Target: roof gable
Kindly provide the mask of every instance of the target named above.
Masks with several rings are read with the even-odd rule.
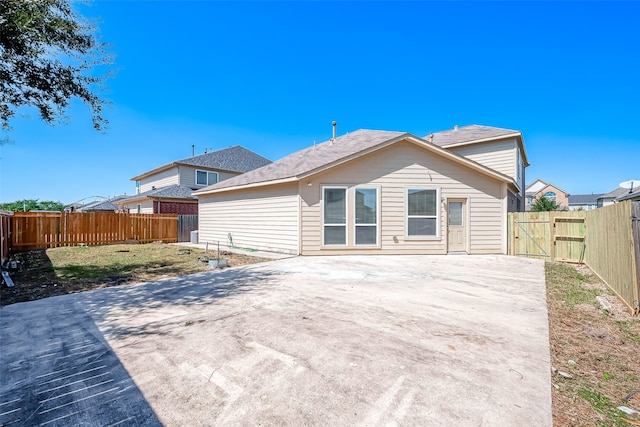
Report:
[[[525,165],[528,166],[529,164],[521,132],[516,130],[474,124],[460,127],[456,126],[452,129],[432,133],[423,138],[443,148],[451,148],[456,146],[481,143],[509,137],[513,137],[518,139],[519,146]]]
[[[194,192],[195,196],[221,190],[248,186],[267,185],[282,182],[291,182],[341,164],[370,152],[408,138],[413,142],[449,158],[502,180],[510,182],[510,178],[478,163],[444,149],[412,135],[407,133],[386,131],[366,130],[358,130],[335,139],[304,149],[263,167],[220,182],[216,184]]]
[[[544,188],[549,184],[544,181],[540,179],[536,179],[534,182],[526,186],[526,192],[529,193],[536,193],[540,191]]]
[[[240,172],[244,173],[249,171],[266,165],[272,163],[271,161],[258,154],[239,145],[230,147],[177,161],[174,163],[189,165],[198,166],[229,171]]]
[[[153,175],[179,165],[184,165],[242,173],[264,166],[273,162],[258,154],[239,145],[222,149],[172,162],[146,172],[132,178],[130,180],[139,180]]]

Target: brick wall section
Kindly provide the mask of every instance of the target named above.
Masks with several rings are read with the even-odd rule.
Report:
[[[153,213],[161,213],[163,214],[170,213],[186,215],[198,215],[198,203],[175,202],[161,201],[153,201]]]

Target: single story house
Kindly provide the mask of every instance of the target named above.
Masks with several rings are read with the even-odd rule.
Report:
[[[585,194],[581,195],[570,195],[568,200],[570,201],[568,206],[569,210],[592,210],[598,208],[598,199],[604,194]]]
[[[430,141],[438,138],[431,135],[425,139],[403,132],[359,130],[297,152],[273,163],[194,192],[199,202],[199,241],[229,243],[235,246],[304,255],[351,254],[441,254],[456,252],[475,254],[505,254],[507,250],[507,218],[509,194],[523,194],[524,188],[518,185],[516,166],[508,165],[512,175],[501,172]],[[495,138],[515,138],[510,160],[516,165],[519,160],[528,166],[521,134],[512,132]]]

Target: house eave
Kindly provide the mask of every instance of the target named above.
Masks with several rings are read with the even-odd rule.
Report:
[[[265,181],[248,184],[225,187],[217,189],[206,190],[201,190],[193,192],[192,195],[196,197],[221,193],[240,190],[256,188],[269,186],[282,184],[298,182],[300,178],[296,177],[290,177],[277,180]]]

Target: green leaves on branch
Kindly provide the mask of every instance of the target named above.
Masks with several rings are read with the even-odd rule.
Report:
[[[53,201],[40,201],[37,199],[25,199],[9,203],[0,204],[0,210],[12,212],[25,212],[38,210],[49,211],[64,211],[65,205],[59,202]]]
[[[76,98],[82,100],[91,112],[94,129],[102,131],[109,122],[102,115],[105,102],[94,92],[107,78],[94,73],[96,67],[111,64],[111,58],[106,49],[106,44],[100,43],[95,33],[95,27],[73,11],[70,4],[72,0],[0,0],[0,126],[5,130],[10,129],[9,122],[15,115],[17,109],[24,106],[36,107],[43,121],[51,125],[62,120],[71,99]]]

